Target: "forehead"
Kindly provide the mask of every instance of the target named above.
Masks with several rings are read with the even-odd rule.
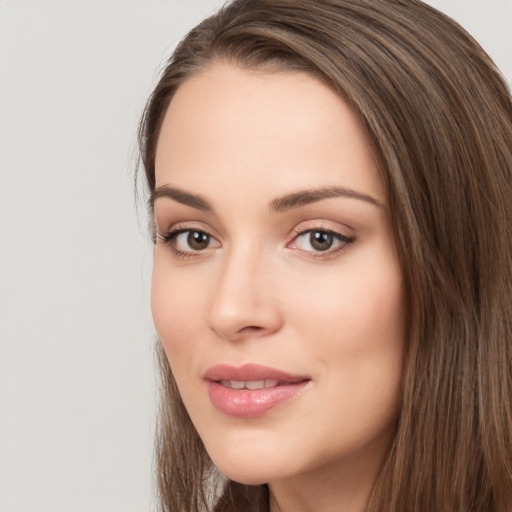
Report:
[[[382,183],[370,148],[358,119],[345,102],[329,87],[307,73],[296,71],[265,72],[243,69],[227,64],[216,64],[189,79],[179,87],[166,112],[157,147],[156,160],[156,186],[174,184],[187,188],[203,190],[206,181],[213,178],[251,187],[256,180],[268,179],[289,188],[337,185],[356,187],[373,196],[383,199]]]

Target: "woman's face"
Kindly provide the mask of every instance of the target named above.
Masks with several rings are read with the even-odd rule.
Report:
[[[404,338],[404,289],[394,242],[386,193],[371,151],[356,117],[342,100],[326,86],[307,74],[296,72],[264,73],[218,64],[194,76],[180,86],[167,111],[157,147],[154,210],[158,239],[155,251],[152,290],[152,308],[155,324],[188,412],[214,463],[230,478],[248,484],[284,481],[291,478],[361,468],[369,475],[380,464],[392,438],[399,407]]]

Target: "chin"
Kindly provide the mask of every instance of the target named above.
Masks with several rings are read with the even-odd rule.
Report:
[[[238,483],[250,486],[256,486],[265,484],[269,482],[269,479],[264,477],[263,475],[256,475],[251,472],[245,471],[240,471],[226,472],[221,470],[221,473],[229,479]]]
[[[238,456],[230,457],[230,453],[226,452],[220,457],[211,457],[213,462],[220,472],[226,477],[236,482],[247,485],[262,485],[283,477],[284,475],[284,468],[276,467],[272,467],[272,462],[263,456],[257,457],[251,454],[238,454]]]

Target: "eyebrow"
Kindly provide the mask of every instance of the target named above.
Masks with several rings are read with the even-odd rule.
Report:
[[[289,194],[273,200],[269,203],[270,209],[275,212],[283,212],[304,206],[311,203],[330,198],[341,197],[360,200],[379,207],[384,206],[381,202],[373,197],[345,187],[323,187],[323,188],[304,190]],[[200,195],[193,194],[182,190],[165,185],[155,189],[151,194],[149,201],[151,209],[153,209],[155,201],[162,197],[170,198],[180,203],[202,211],[213,211],[212,205]]]
[[[212,205],[205,199],[199,195],[194,194],[175,188],[164,185],[155,189],[151,194],[149,201],[149,204],[152,210],[155,202],[158,198],[167,197],[187,206],[204,211],[212,211],[213,209]]]
[[[283,212],[325,199],[339,197],[361,200],[379,207],[383,206],[382,202],[369,195],[361,193],[351,189],[343,187],[326,187],[295,192],[273,200],[270,204],[270,208],[276,212]]]

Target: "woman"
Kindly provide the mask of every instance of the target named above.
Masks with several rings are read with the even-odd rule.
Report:
[[[512,359],[511,340],[512,104],[502,78],[482,49],[453,21],[417,0],[236,0],[192,30],[175,51],[147,105],[140,129],[141,153],[148,183],[155,249],[151,306],[159,338],[163,393],[157,449],[157,476],[162,511],[281,511],[512,511]]]

